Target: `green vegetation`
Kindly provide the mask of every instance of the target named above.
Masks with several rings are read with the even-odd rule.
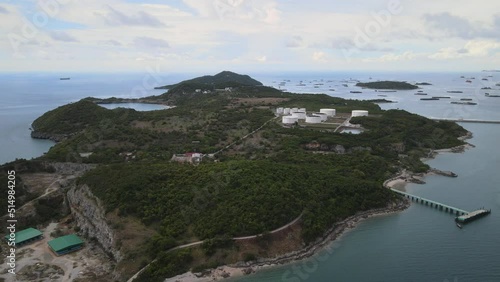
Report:
[[[372,89],[378,89],[397,90],[409,90],[418,89],[418,86],[410,84],[406,82],[390,81],[376,81],[378,82],[357,83],[356,86],[361,87]]]
[[[180,83],[155,88],[158,89],[172,89],[181,85],[186,85],[190,84],[200,87],[194,89],[200,89],[207,90],[207,86],[212,87],[221,88],[237,86],[245,85],[248,86],[262,86],[262,83],[254,79],[247,75],[243,75],[237,74],[233,72],[228,71],[224,71],[213,76],[208,75],[180,82]]]
[[[177,107],[167,110],[144,112],[123,109],[107,110],[95,105],[90,98],[48,112],[34,123],[35,129],[48,133],[66,134],[71,136],[51,149],[43,159],[53,161],[71,161],[101,163],[99,167],[87,173],[78,180],[78,184],[89,186],[94,194],[103,202],[107,212],[137,219],[156,233],[146,246],[138,246],[153,259],[157,258],[140,277],[138,281],[157,281],[193,269],[203,269],[208,264],[200,263],[190,251],[165,252],[173,247],[204,239],[200,252],[211,264],[218,265],[220,251],[234,247],[230,238],[258,234],[267,234],[256,239],[257,243],[266,246],[269,232],[290,222],[302,213],[302,239],[306,244],[314,241],[336,222],[360,211],[383,207],[398,198],[381,184],[404,167],[419,172],[429,168],[419,160],[431,150],[455,146],[462,144],[457,138],[467,132],[455,123],[434,121],[400,110],[382,111],[378,105],[367,101],[347,100],[328,96],[284,93],[272,88],[261,86],[236,86],[230,91],[221,91],[204,94],[195,91],[200,83],[215,85],[218,80],[207,79],[202,81],[194,81],[178,84],[165,94],[147,99],[159,103],[173,103]],[[367,131],[358,135],[334,133],[324,128],[286,128],[271,120],[275,117],[272,110],[277,107],[304,107],[311,111],[317,111],[321,108],[335,108],[339,113],[368,109],[373,116],[352,118],[351,123],[362,125]],[[167,162],[174,153],[192,152],[213,153],[230,144],[234,145],[212,158],[206,157],[199,166]],[[241,138],[269,121],[260,131],[244,140]],[[44,215],[53,216],[44,206],[37,206]],[[240,258],[255,260],[256,254],[248,253]],[[82,152],[94,152],[88,159],[80,157]],[[402,87],[399,82],[389,82],[390,87]]]

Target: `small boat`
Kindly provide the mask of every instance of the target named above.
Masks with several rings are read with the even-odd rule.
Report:
[[[456,224],[458,228],[462,229],[463,226],[457,222]]]
[[[454,101],[452,102],[451,103],[451,104],[455,104],[466,105],[477,105],[477,103],[471,102],[462,102]]]
[[[485,93],[485,96],[488,97],[500,97],[500,95],[496,95],[488,93]]]
[[[447,91],[447,93],[463,93],[463,91]]]
[[[472,81],[470,80],[466,80],[467,83],[472,83]]]
[[[348,87],[348,84],[341,84],[345,87]]]
[[[70,80],[70,77],[63,77],[61,78],[59,79],[61,80]]]
[[[355,94],[359,94],[363,92],[359,91],[350,91],[350,93]]]
[[[413,95],[418,95],[425,96],[429,94],[425,93],[416,93]]]
[[[422,98],[419,100],[426,101],[430,101],[439,100],[439,98],[438,98],[432,97],[434,98]]]

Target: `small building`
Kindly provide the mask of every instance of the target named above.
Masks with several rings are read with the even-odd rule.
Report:
[[[185,162],[192,163],[196,164],[202,161],[203,155],[204,154],[198,153],[186,153],[184,154],[174,154],[171,160],[171,161],[182,162],[180,163]]]
[[[82,248],[84,243],[78,236],[74,234],[70,234],[70,235],[63,236],[52,240],[48,242],[48,244],[51,250],[58,256],[66,254],[71,252],[76,251]]]
[[[25,245],[42,239],[43,237],[43,233],[38,230],[34,228],[28,228],[23,230],[22,230],[15,233],[15,244],[17,247]],[[4,236],[4,238],[9,242],[11,238],[11,234]]]

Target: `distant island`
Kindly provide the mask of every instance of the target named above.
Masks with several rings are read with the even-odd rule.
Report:
[[[29,183],[29,189],[19,182],[17,193],[30,195],[19,199],[20,206],[36,198],[36,204],[25,214],[18,213],[19,227],[44,226],[51,222],[64,222],[65,228],[86,238],[87,244],[105,251],[111,269],[103,281],[125,281],[137,273],[137,281],[160,281],[190,271],[203,274],[222,265],[235,264],[252,272],[252,267],[264,262],[269,264],[284,263],[310,256],[329,238],[333,238],[354,222],[377,213],[401,210],[407,206],[406,202],[382,184],[402,171],[425,173],[431,168],[420,160],[435,150],[464,145],[459,138],[468,132],[454,122],[432,120],[401,110],[384,111],[375,103],[392,102],[384,99],[370,101],[348,100],[321,94],[292,94],[268,87],[250,77],[229,72],[223,72],[217,75],[201,77],[175,84],[165,93],[137,100],[176,106],[171,109],[145,112],[121,108],[111,110],[101,107],[98,103],[121,102],[119,98],[101,99],[89,97],[47,112],[33,122],[32,137],[58,140],[57,144],[41,157],[31,161],[19,160],[0,167],[0,177],[5,184],[8,170],[14,168],[21,179],[27,179],[36,172],[64,181],[54,194],[42,195],[47,187],[34,181]],[[295,109],[306,118],[329,118],[327,123],[309,125],[301,121],[286,125],[280,111]],[[335,131],[337,127],[348,119],[351,125],[364,130],[362,134],[346,134]],[[369,86],[393,89],[415,86],[399,82],[378,82]],[[368,116],[350,118],[354,110],[370,112]],[[0,210],[7,211],[7,201],[0,201]],[[7,186],[3,185],[0,192],[6,194]],[[322,110],[336,115],[328,117]]]
[[[214,89],[214,88],[227,87],[244,85],[249,86],[262,86],[263,84],[247,75],[242,75],[229,71],[224,71],[212,76],[209,75],[183,81],[175,84],[157,87],[154,89],[170,89],[178,87],[184,85],[189,85],[197,87],[202,90],[207,88]]]
[[[356,86],[371,89],[379,89],[384,90],[382,89],[395,90],[411,90],[418,89],[419,87],[406,82],[392,81],[378,81],[374,82],[361,82],[356,84]]]
[[[433,84],[426,82],[419,82],[421,83],[417,83],[414,85],[421,86],[428,86]]]

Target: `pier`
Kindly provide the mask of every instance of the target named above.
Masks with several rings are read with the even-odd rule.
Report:
[[[394,189],[391,188],[392,191],[404,196],[409,199],[418,203],[419,203],[430,206],[430,207],[434,207],[440,210],[442,210],[446,212],[449,212],[458,216],[466,215],[470,213],[470,212],[454,207],[447,205],[434,201],[417,196],[407,193]]]
[[[418,203],[424,204],[446,212],[449,212],[456,215],[455,221],[458,223],[467,223],[474,220],[487,215],[491,213],[491,210],[481,209],[475,210],[477,211],[470,212],[434,201],[417,196],[407,193],[391,188],[392,191],[401,195]]]

